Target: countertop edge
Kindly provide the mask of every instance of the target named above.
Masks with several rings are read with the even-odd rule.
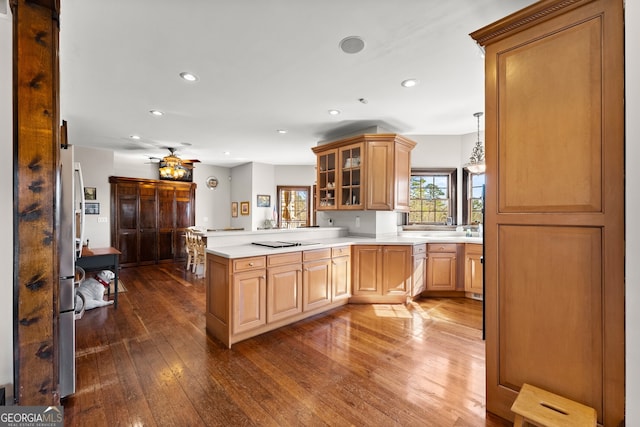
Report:
[[[406,245],[411,246],[419,244],[440,243],[460,243],[483,244],[483,239],[479,237],[466,237],[462,236],[440,237],[435,238],[427,237],[405,237],[401,236],[381,238],[367,237],[348,236],[344,237],[321,239],[322,241],[306,243],[302,242],[302,245],[283,248],[269,248],[263,247],[249,243],[235,246],[224,246],[217,248],[207,248],[207,253],[230,259],[271,255],[302,251],[309,251],[330,248],[339,246],[366,245]]]

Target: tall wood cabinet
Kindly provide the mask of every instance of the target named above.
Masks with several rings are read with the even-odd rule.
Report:
[[[365,134],[344,139],[313,147],[313,151],[317,156],[317,210],[386,210],[409,211],[409,182],[411,173],[410,154],[416,143],[408,138],[395,134]]]
[[[111,187],[111,244],[121,252],[120,266],[133,266],[181,260],[185,258],[185,229],[195,223],[195,192],[196,184],[190,183],[118,177],[112,176],[109,180]]]
[[[595,408],[601,425],[615,427],[624,423],[625,410],[624,187],[624,25],[622,0],[543,0],[471,34],[486,50],[486,146],[485,265],[487,410],[512,420],[511,405],[523,383],[529,383]]]

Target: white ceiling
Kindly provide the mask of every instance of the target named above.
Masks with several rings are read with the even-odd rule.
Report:
[[[62,0],[60,44],[61,90],[61,115],[68,123],[69,142],[76,145],[109,149],[139,158],[142,165],[150,156],[161,157],[169,152],[164,147],[175,147],[182,158],[197,158],[207,165],[232,166],[250,161],[274,164],[314,164],[315,158],[310,148],[318,142],[375,125],[406,135],[468,134],[476,131],[475,112],[484,110],[483,58],[469,33],[534,2],[530,0],[115,0]],[[342,38],[355,35],[365,39],[365,49],[358,54],[346,54],[338,47]],[[190,84],[178,77],[185,70],[200,76],[198,81]],[[399,84],[408,77],[420,80],[418,86],[406,89]],[[166,112],[163,117],[154,117],[148,112],[154,108]],[[328,109],[340,109],[341,115],[329,116]],[[143,137],[139,142],[129,138],[133,134]],[[287,134],[278,134],[277,129],[287,129]]]

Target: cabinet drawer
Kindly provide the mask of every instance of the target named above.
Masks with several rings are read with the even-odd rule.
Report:
[[[335,247],[331,249],[332,253],[331,252],[332,257],[337,257],[350,255],[350,247],[348,246],[344,246],[340,247]]]
[[[322,259],[327,259],[331,257],[331,249],[329,248],[324,248],[326,249],[321,249],[304,251],[303,254],[303,261],[310,261]]]
[[[428,252],[456,252],[457,250],[457,244],[455,243],[431,243],[433,244],[428,244]]]
[[[477,254],[482,255],[483,253],[483,245],[481,244],[471,244],[467,243],[465,246],[465,253],[472,254]]]
[[[417,245],[414,245],[413,248],[413,255],[422,254],[422,253],[426,253],[426,244],[421,244]]]
[[[267,266],[270,267],[281,265],[292,264],[300,263],[302,259],[302,255],[301,252],[293,252],[291,253],[287,253],[267,256]]]
[[[237,259],[233,261],[233,270],[234,272],[250,270],[256,269],[265,268],[266,262],[266,256],[260,256],[258,257],[254,257]]]

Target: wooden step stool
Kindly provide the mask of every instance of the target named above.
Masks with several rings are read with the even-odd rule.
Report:
[[[579,427],[596,426],[597,420],[597,414],[595,409],[541,389],[524,383],[519,393],[510,410],[516,414],[514,423],[514,427],[522,427],[526,426],[525,422],[540,427]]]

